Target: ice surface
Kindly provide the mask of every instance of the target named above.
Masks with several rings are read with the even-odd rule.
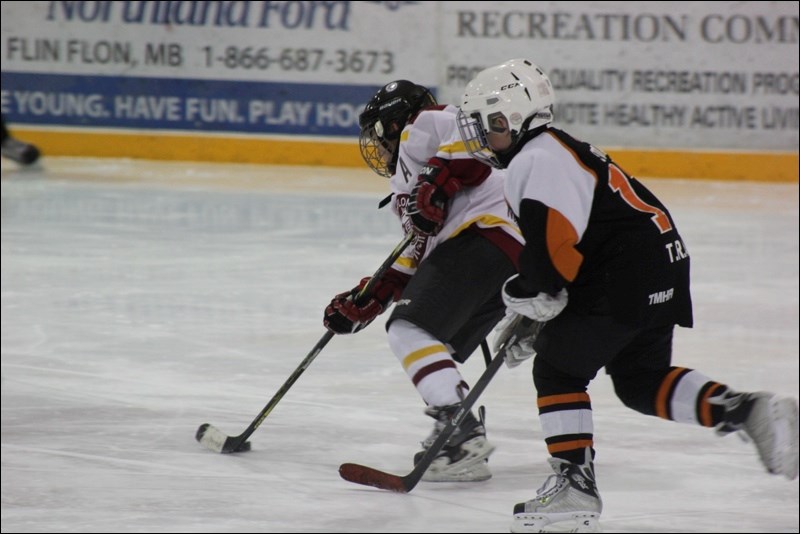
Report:
[[[233,435],[245,429],[323,335],[322,310],[332,296],[374,271],[402,236],[391,213],[375,208],[389,185],[376,176],[345,169],[208,165],[46,157],[37,168],[21,169],[2,161],[2,532],[508,532],[513,504],[531,498],[550,472],[538,421],[529,364],[501,371],[484,394],[489,435],[497,449],[491,460],[493,480],[471,484],[421,483],[407,496],[346,483],[336,472],[342,462],[360,463],[407,475],[419,443],[431,430],[420,399],[388,347],[380,320],[358,335],[333,339],[252,436],[252,452],[222,456],[201,447],[193,437],[199,425],[208,422]],[[696,369],[735,388],[798,395],[798,185],[670,180],[644,180],[670,207],[692,256],[696,328],[676,330],[674,364]],[[605,374],[591,383],[599,487],[606,506],[600,523],[606,532],[798,532],[798,483],[764,473],[752,445],[702,429],[646,417],[622,407]],[[474,383],[485,364],[478,353],[461,370]]]

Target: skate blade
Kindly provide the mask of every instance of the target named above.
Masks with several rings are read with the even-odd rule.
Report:
[[[448,464],[446,457],[437,458],[426,471],[421,480],[431,482],[474,482],[488,480],[492,476],[486,461],[496,448],[484,439],[481,443],[468,443],[464,444],[468,454],[455,465]]]
[[[773,465],[768,469],[773,473],[782,475],[791,481],[798,477],[798,410],[796,402],[792,399],[784,397],[775,397],[770,400],[769,408],[775,434],[772,456],[775,460]]]
[[[599,523],[599,514],[590,512],[583,513],[574,512],[570,513],[543,514],[527,513],[515,514],[510,531],[514,533],[572,532],[577,533],[591,533],[602,532]]]
[[[421,478],[422,481],[431,482],[478,482],[488,480],[493,476],[485,461],[474,465],[462,468],[456,471],[447,469],[437,470],[427,470]]]

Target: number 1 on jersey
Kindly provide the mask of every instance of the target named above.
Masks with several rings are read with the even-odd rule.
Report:
[[[648,204],[638,196],[631,185],[629,180],[625,173],[614,164],[609,164],[609,178],[608,183],[612,191],[619,193],[622,199],[633,208],[641,212],[653,214],[651,219],[662,234],[669,232],[672,228],[669,218],[663,210]]]

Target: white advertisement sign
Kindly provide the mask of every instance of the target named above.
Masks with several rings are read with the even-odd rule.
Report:
[[[442,2],[445,76],[440,95],[456,104],[467,81],[482,68],[513,58],[528,58],[548,73],[557,93],[556,122],[576,135],[606,146],[644,147],[765,149],[798,150],[798,2],[505,2]]]
[[[380,86],[394,79],[408,79],[431,87],[443,103],[457,103],[467,82],[482,68],[513,58],[526,57],[545,69],[555,85],[557,125],[600,146],[796,151],[798,147],[798,47],[800,31],[797,2],[544,2],[156,1],[3,1],[2,6],[2,112],[11,123],[35,125],[355,138],[360,108]]]

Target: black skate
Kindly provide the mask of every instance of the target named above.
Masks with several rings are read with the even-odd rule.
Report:
[[[494,446],[487,441],[485,427],[470,411],[464,417],[459,426],[422,477],[422,481],[441,482],[480,481],[487,480],[492,476],[487,464],[488,457],[494,450]],[[423,450],[415,454],[414,463],[418,462],[459,409],[461,404],[438,407],[430,406],[424,412],[436,420],[433,432],[422,443]]]

